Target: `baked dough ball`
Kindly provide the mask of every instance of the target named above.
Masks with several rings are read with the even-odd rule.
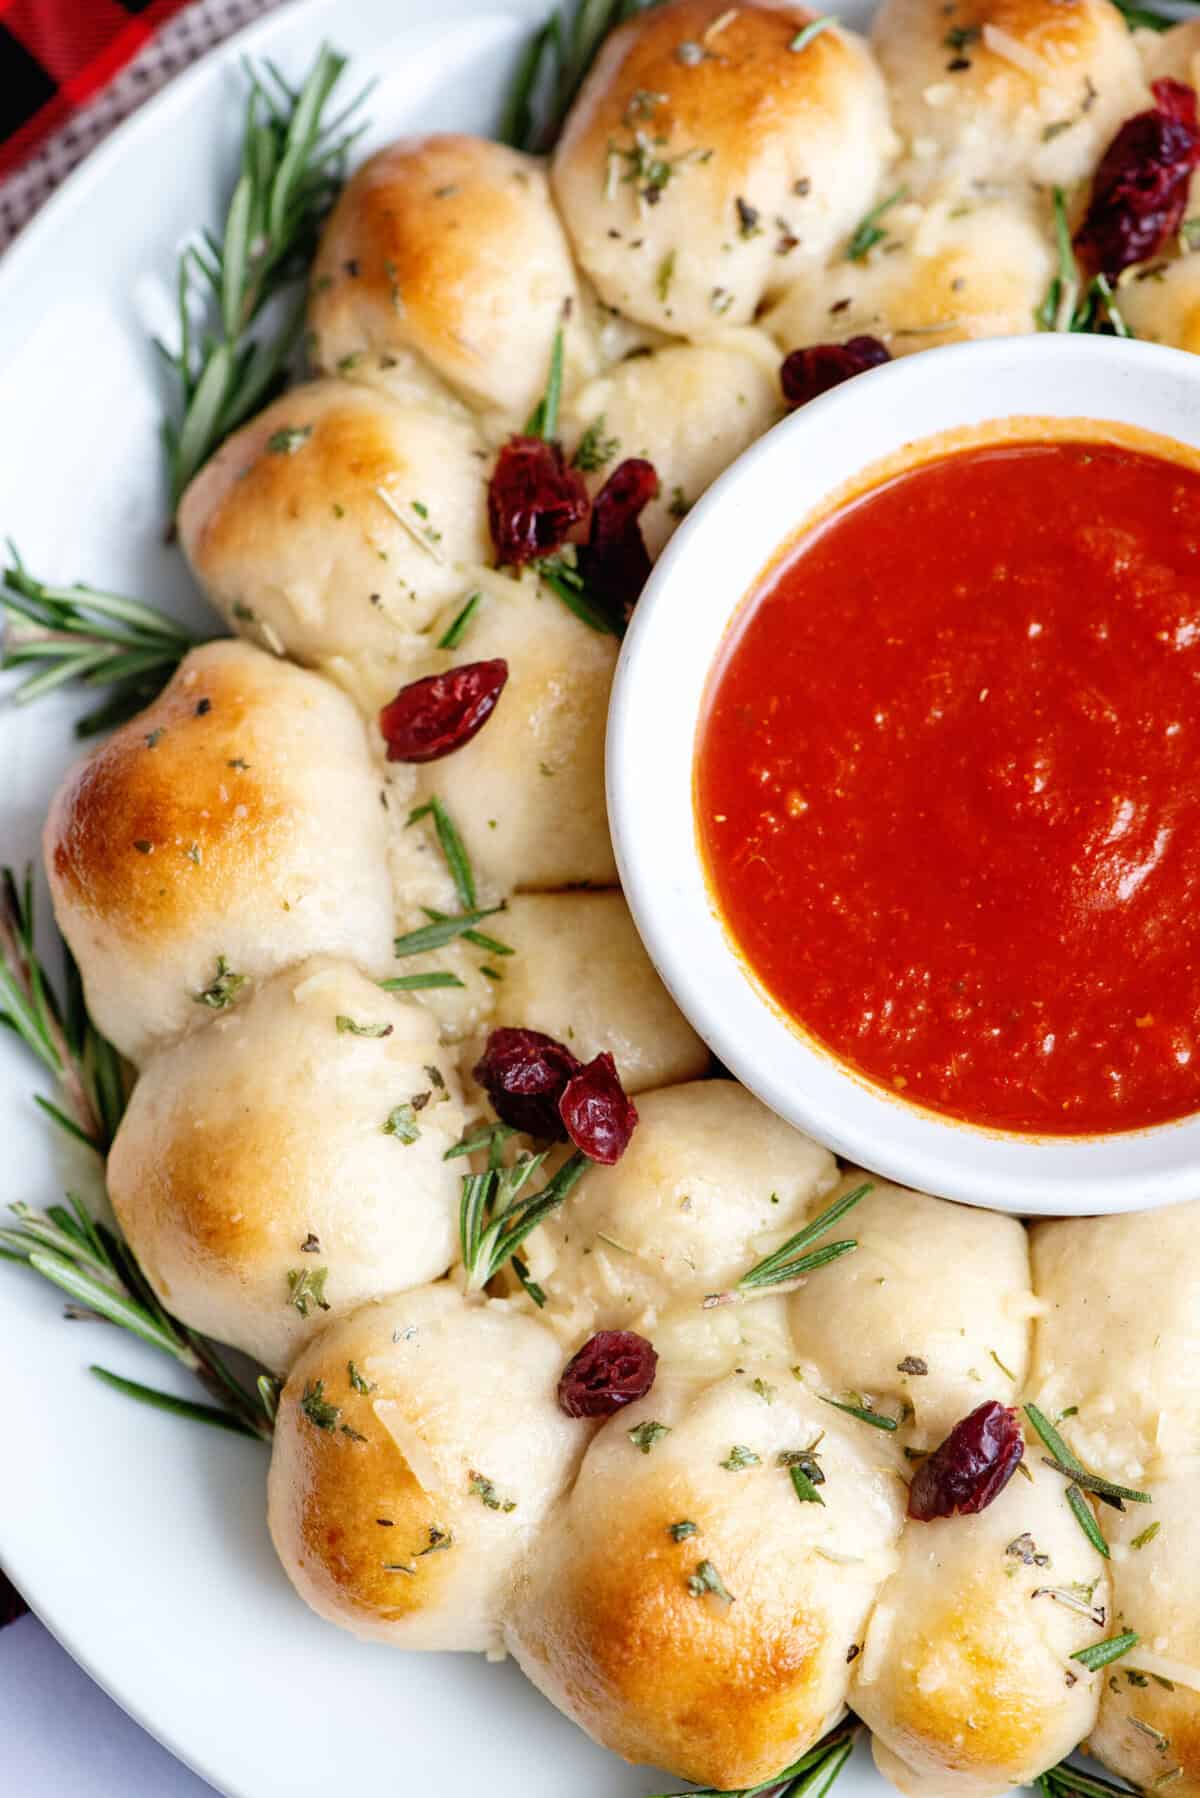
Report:
[[[483,562],[491,554],[486,519],[487,456],[468,415],[398,404],[360,384],[327,379],[292,389],[231,437],[187,488],[178,514],[182,544],[198,580],[234,629],[280,654],[333,672],[373,709],[402,684],[408,660],[441,606],[464,589],[462,565]]]
[[[1064,1499],[1065,1481],[1034,1462],[1032,1485],[1018,1474],[991,1505],[977,1515],[907,1523],[899,1545],[899,1566],[884,1587],[870,1619],[862,1655],[855,1660],[849,1702],[875,1734],[876,1758],[883,1772],[906,1794],[936,1793],[945,1798],[987,1798],[1011,1786],[1022,1785],[1072,1751],[1092,1726],[1104,1677],[1068,1659],[1074,1652],[1105,1638],[1108,1594],[1103,1562],[1084,1537]],[[1091,1619],[1068,1601],[1095,1605]],[[1067,1603],[1049,1594],[1046,1587],[1066,1594]]]
[[[832,1236],[856,1238],[858,1249],[828,1267],[790,1299],[791,1328],[798,1361],[830,1392],[862,1391],[893,1412],[898,1401],[913,1408],[912,1443],[923,1448],[935,1448],[955,1424],[989,1397],[1012,1405],[1024,1379],[1028,1360],[1029,1318],[1034,1308],[1026,1233],[1017,1219],[994,1212],[976,1210],[893,1185],[867,1174],[847,1173],[840,1184],[848,1192],[870,1180],[873,1189],[839,1224]]]
[[[822,1404],[777,1367],[752,1365],[714,1385],[697,1387],[661,1376],[648,1397],[608,1421],[590,1445],[569,1501],[552,1517],[522,1575],[506,1639],[524,1671],[549,1698],[600,1742],[632,1761],[650,1762],[721,1790],[764,1781],[808,1747],[842,1713],[853,1650],[861,1642],[870,1605],[892,1562],[905,1494],[892,1446],[884,1437]],[[825,1503],[799,1502],[782,1456],[817,1444]],[[631,1433],[653,1422],[670,1431],[640,1448]],[[694,1524],[679,1540],[672,1526]]]
[[[317,951],[347,956],[373,973],[389,971],[393,904],[386,869],[384,819],[363,725],[346,698],[327,683],[240,642],[218,641],[191,651],[156,702],[98,746],[71,771],[55,796],[44,831],[44,854],[57,920],[81,968],[89,1011],[102,1032],[130,1059],[139,1063],[155,1044],[207,1021],[239,977],[260,977]]]
[[[320,957],[256,986],[197,1033],[153,1056],[134,1091],[108,1160],[108,1184],[117,1218],[161,1302],[193,1328],[247,1352],[275,1370],[286,1369],[301,1346],[335,1317],[379,1294],[414,1287],[443,1273],[454,1257],[461,1168],[442,1157],[462,1136],[464,1113],[455,1071],[425,1010],[390,995],[345,963]]]
[[[1200,254],[1192,253],[1172,259],[1158,259],[1130,273],[1120,284],[1117,302],[1123,316],[1137,337],[1200,354]]]
[[[517,1560],[528,1547],[537,1553],[548,1512],[566,1489],[587,1439],[587,1426],[559,1410],[555,1390],[564,1359],[556,1342],[535,1320],[511,1313],[503,1303],[468,1305],[454,1289],[442,1284],[368,1306],[329,1327],[298,1360],[280,1400],[268,1489],[269,1525],[278,1556],[299,1593],[318,1614],[358,1634],[411,1649],[498,1651],[501,1615]]]
[[[793,262],[823,256],[854,224],[870,203],[892,143],[882,80],[863,42],[840,27],[822,29],[799,53],[789,47],[811,15],[802,7],[755,3],[730,8],[721,0],[681,0],[646,12],[608,37],[567,121],[554,157],[551,181],[579,260],[605,302],[635,319],[678,335],[699,337],[723,325],[748,323],[760,302],[791,276]]]
[[[551,1295],[545,1316],[569,1335],[582,1337],[600,1327],[633,1328],[651,1336],[664,1354],[698,1372],[720,1372],[752,1347],[790,1359],[785,1303],[766,1297],[704,1309],[704,1297],[730,1289],[744,1272],[822,1208],[839,1177],[830,1153],[776,1117],[743,1087],[727,1080],[706,1080],[647,1093],[638,1100],[639,1124],[625,1153],[615,1167],[590,1169],[568,1205],[550,1217],[527,1241],[530,1270]]]
[[[795,282],[763,322],[785,351],[866,334],[880,337],[894,357],[953,342],[1030,332],[1054,269],[1048,233],[1027,202],[967,192],[957,196],[941,196],[925,204],[901,201],[880,218],[886,239],[862,260],[834,259],[822,271]]]
[[[659,493],[641,515],[642,532],[651,554],[656,556],[679,520],[719,474],[783,413],[779,382],[780,355],[764,333],[749,328],[728,333],[720,343],[671,347],[630,358],[588,384],[574,398],[566,420],[568,435],[576,440],[587,430],[611,452],[603,466],[588,478],[593,491],[601,485],[617,461],[630,455],[651,460],[659,477]]]
[[[347,184],[326,227],[314,269],[309,319],[322,369],[349,373],[365,357],[415,351],[472,405],[525,418],[544,388],[554,335],[566,309],[565,353],[569,380],[590,372],[592,360],[567,242],[550,198],[545,164],[495,142],[464,135],[444,134],[400,140],[369,159]]]
[[[1134,1628],[1142,1640],[1128,1655],[1108,1669],[1101,1696],[1099,1719],[1087,1746],[1112,1770],[1147,1791],[1166,1790],[1191,1798],[1200,1790],[1200,1522],[1195,1467],[1170,1472],[1152,1485],[1152,1506],[1129,1505],[1123,1514],[1103,1508],[1102,1521],[1111,1549],[1112,1606],[1108,1634]]]
[[[1107,0],[885,0],[873,23],[871,40],[889,85],[893,120],[912,154],[906,178],[914,185],[950,177],[962,183],[1026,178],[1040,185],[1070,186],[1088,178],[1123,120],[1150,103],[1134,42],[1119,10]]]
[[[1036,1224],[1030,1232],[1034,1288],[1044,1309],[1035,1327],[1030,1394],[1051,1419],[1077,1406],[1064,1428],[1073,1449],[1090,1468],[1119,1483],[1141,1487],[1155,1480],[1159,1468],[1194,1452],[1200,1428],[1200,1392],[1195,1375],[1200,1346],[1200,1283],[1194,1263],[1200,1204],[1192,1203],[1144,1213]]]
[[[707,1068],[708,1050],[673,1003],[644,949],[620,892],[517,896],[495,926],[515,953],[503,960],[502,981],[493,984],[494,1008],[488,1027],[517,1026],[539,1030],[562,1041],[585,1063],[605,1049],[613,1054],[624,1088],[632,1093],[698,1078]]]
[[[468,662],[501,657],[508,662],[508,680],[495,709],[477,737],[461,749],[416,770],[414,806],[439,797],[464,839],[481,892],[497,896],[519,889],[553,889],[575,884],[614,885],[616,869],[607,823],[604,784],[604,745],[608,700],[618,646],[615,638],[581,623],[552,591],[530,574],[520,580],[482,571],[474,588],[482,596],[464,637],[454,651],[432,651],[408,678]]]

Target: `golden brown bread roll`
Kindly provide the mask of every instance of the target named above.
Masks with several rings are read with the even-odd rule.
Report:
[[[346,185],[326,228],[314,268],[309,318],[320,366],[330,373],[355,372],[362,358],[414,351],[474,407],[494,408],[523,422],[543,391],[555,332],[565,316],[564,346],[568,381],[589,374],[593,362],[570,253],[549,193],[545,164],[495,142],[456,133],[403,139],[370,158]]]
[[[372,972],[389,971],[393,906],[385,861],[384,818],[362,724],[347,699],[328,683],[240,642],[220,640],[190,652],[158,700],[80,761],[58,790],[44,830],[44,856],[58,922],[81,968],[89,1009],[99,1028],[133,1061],[141,1061],[157,1043],[202,1024],[221,1006],[233,980],[262,976],[315,952],[345,955]]]
[[[1029,332],[1044,298],[1054,266],[1047,228],[1029,201],[970,190],[939,194],[923,204],[901,200],[879,218],[884,240],[858,261],[837,254],[825,268],[787,289],[763,322],[784,351],[865,334],[880,338],[895,358],[947,343]]]
[[[652,461],[659,479],[659,493],[640,516],[644,539],[651,554],[656,556],[679,520],[727,466],[783,413],[779,382],[780,356],[774,344],[760,331],[748,328],[724,333],[718,343],[673,346],[626,359],[577,391],[567,412],[567,432],[578,442],[585,432],[607,452],[605,462],[588,478],[591,488],[599,488],[617,461],[631,455]]]
[[[1029,1391],[1051,1419],[1070,1410],[1069,1441],[1086,1465],[1108,1478],[1141,1489],[1181,1455],[1193,1454],[1200,1431],[1200,1389],[1194,1376],[1200,1335],[1200,1286],[1194,1260],[1200,1204],[1190,1203],[1137,1214],[1036,1223],[1030,1232],[1034,1288],[1043,1309],[1036,1325]]]
[[[550,1519],[520,1578],[506,1640],[525,1672],[555,1703],[597,1739],[629,1760],[652,1762],[722,1790],[766,1780],[810,1745],[842,1712],[854,1657],[877,1589],[892,1564],[905,1498],[895,1450],[885,1436],[824,1406],[776,1364],[751,1364],[715,1384],[695,1385],[663,1375],[646,1398],[607,1421],[589,1448],[570,1498]],[[782,1458],[816,1444],[825,1503],[800,1502]]]
[[[994,1502],[976,1515],[907,1522],[898,1547],[899,1564],[878,1597],[854,1671],[849,1703],[873,1731],[880,1768],[904,1793],[983,1798],[1023,1784],[1071,1752],[1093,1724],[1104,1674],[1093,1674],[1068,1657],[1108,1635],[1108,1584],[1101,1558],[1084,1537],[1063,1498],[1065,1482],[1031,1457],[1032,1483],[1017,1473]],[[992,1381],[976,1397],[995,1396],[999,1381]]]
[[[857,1251],[826,1267],[788,1301],[795,1356],[831,1392],[862,1391],[893,1413],[898,1405],[911,1406],[912,1424],[904,1439],[916,1448],[935,1448],[955,1424],[989,1396],[1011,1405],[1023,1383],[1028,1361],[1029,1319],[1035,1303],[1031,1292],[1027,1236],[1018,1219],[955,1204],[893,1185],[869,1174],[853,1172],[841,1176],[840,1191],[851,1191],[870,1181],[872,1188],[834,1233],[858,1241]]]
[[[442,1158],[462,1135],[464,1117],[456,1071],[427,1012],[384,991],[344,962],[319,957],[254,985],[201,1031],[154,1055],[140,1077],[110,1153],[107,1182],[120,1225],[161,1301],[193,1328],[240,1348],[276,1370],[287,1369],[299,1348],[333,1319],[382,1292],[398,1292],[441,1275],[455,1255],[460,1166]]]
[[[1151,1507],[1130,1504],[1123,1514],[1104,1507],[1101,1518],[1111,1549],[1112,1608],[1108,1635],[1129,1629],[1138,1632],[1140,1643],[1104,1672],[1098,1720],[1087,1745],[1113,1771],[1148,1791],[1163,1790],[1192,1798],[1200,1791],[1200,1489],[1194,1454],[1153,1480]]]
[[[324,379],[292,389],[230,438],[187,488],[178,514],[181,542],[198,579],[234,630],[267,647],[334,674],[371,710],[391,697],[440,608],[466,591],[465,569],[491,558],[486,512],[487,455],[467,413],[397,402],[361,384]]]
[[[729,1080],[705,1080],[647,1092],[638,1100],[639,1124],[618,1165],[590,1170],[568,1206],[551,1216],[529,1240],[527,1258],[534,1277],[549,1290],[546,1318],[571,1341],[598,1328],[631,1328],[647,1334],[673,1363],[715,1376],[747,1354],[775,1353],[787,1363],[792,1357],[785,1301],[766,1298],[704,1309],[703,1299],[732,1287],[744,1272],[824,1206],[839,1177],[830,1153],[784,1123],[743,1088]]]
[[[297,1362],[280,1400],[268,1490],[270,1530],[281,1561],[300,1594],[321,1615],[363,1636],[415,1649],[499,1650],[501,1617],[517,1561],[528,1547],[538,1552],[548,1511],[565,1491],[587,1441],[588,1426],[561,1413],[554,1393],[564,1357],[554,1339],[535,1320],[512,1314],[503,1303],[469,1305],[447,1284],[371,1304],[328,1328]]]
[[[871,42],[887,80],[894,124],[907,143],[906,183],[917,188],[948,178],[960,183],[1027,179],[1042,185],[1072,186],[1088,177],[1122,121],[1150,103],[1137,52],[1121,12],[1107,0],[883,0],[872,25]]]
[[[536,1029],[565,1043],[585,1063],[605,1049],[613,1054],[623,1086],[632,1094],[697,1078],[708,1067],[708,1050],[674,1004],[650,962],[620,892],[572,893],[515,896],[495,926],[515,953],[503,960],[501,981],[490,983],[495,1002],[488,1027],[513,1026]]]
[[[751,321],[758,305],[792,276],[794,263],[824,256],[869,206],[891,145],[883,83],[864,44],[840,27],[823,29],[798,51],[790,47],[812,15],[802,7],[753,3],[730,8],[721,0],[679,0],[642,14],[608,37],[567,120],[551,167],[554,191],[578,259],[605,303],[630,317],[673,334],[693,337]]]

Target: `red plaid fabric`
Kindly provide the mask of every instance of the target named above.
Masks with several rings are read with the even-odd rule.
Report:
[[[149,41],[157,27],[186,4],[188,0],[0,0],[0,177],[21,163],[44,137],[89,100]]]

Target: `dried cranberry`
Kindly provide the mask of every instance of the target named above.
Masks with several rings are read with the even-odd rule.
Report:
[[[387,746],[387,761],[421,763],[436,760],[465,745],[477,734],[493,711],[508,677],[508,663],[502,658],[457,666],[442,674],[422,678],[402,688],[379,715],[379,725]]]
[[[589,597],[597,601],[613,622],[622,631],[651,570],[651,562],[639,521],[643,509],[659,492],[659,479],[652,463],[642,458],[628,458],[618,465],[593,500],[588,542],[579,550],[578,563]]]
[[[956,1424],[944,1441],[918,1467],[909,1490],[908,1517],[922,1521],[983,1511],[1003,1491],[1023,1456],[1024,1445],[1015,1410],[994,1400],[985,1402]]]
[[[501,565],[518,565],[552,554],[562,546],[573,527],[587,517],[588,495],[580,474],[566,463],[560,444],[535,437],[513,436],[501,449],[488,488],[488,517],[494,544]]]
[[[530,1029],[503,1027],[490,1032],[482,1058],[474,1067],[474,1076],[487,1093],[499,1119],[513,1128],[544,1140],[563,1141],[567,1133],[558,1106],[572,1078],[582,1072],[582,1063],[561,1043],[549,1035]]]
[[[658,1357],[651,1343],[638,1334],[628,1331],[603,1330],[593,1335],[566,1365],[558,1384],[558,1400],[561,1408],[570,1418],[606,1417],[648,1394],[654,1382]]]
[[[560,1114],[570,1140],[592,1160],[607,1165],[615,1164],[624,1153],[638,1119],[636,1108],[621,1086],[612,1055],[604,1051],[574,1075],[563,1092],[559,1104]]]
[[[784,360],[781,371],[781,381],[784,397],[791,406],[799,406],[856,375],[891,360],[889,352],[882,342],[873,336],[859,335],[840,343],[821,344],[792,351]]]
[[[1088,210],[1074,243],[1089,268],[1115,278],[1124,268],[1154,255],[1178,230],[1186,205],[1191,174],[1200,161],[1200,141],[1195,90],[1183,83],[1164,79],[1151,84],[1155,107],[1126,120],[1104,154],[1095,173]]]

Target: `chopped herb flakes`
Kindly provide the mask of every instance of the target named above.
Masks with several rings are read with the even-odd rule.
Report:
[[[910,1376],[927,1376],[929,1371],[928,1364],[923,1358],[909,1355],[904,1357],[897,1365],[897,1371]]]
[[[361,1395],[367,1395],[377,1389],[375,1383],[368,1381],[358,1368],[355,1362],[352,1360],[347,1363],[348,1378],[353,1389]]]
[[[676,264],[676,252],[672,249],[662,259],[657,269],[655,282],[657,295],[661,303],[666,303],[674,277]]]
[[[745,1445],[735,1444],[731,1448],[727,1457],[719,1462],[720,1467],[728,1471],[739,1471],[761,1463],[761,1457]]]
[[[1043,1568],[1050,1564],[1050,1555],[1038,1551],[1033,1536],[1028,1532],[1024,1532],[1006,1545],[1005,1554],[1019,1561],[1025,1565],[1033,1565]]]
[[[410,1145],[418,1140],[421,1133],[416,1117],[416,1108],[411,1101],[396,1105],[389,1114],[382,1127],[383,1133],[398,1138],[401,1143]]]
[[[230,970],[226,958],[222,955],[217,957],[216,974],[208,987],[198,994],[193,995],[195,1002],[214,1010],[223,1010],[235,1004],[249,977]]]
[[[290,1269],[287,1273],[287,1280],[289,1301],[303,1318],[307,1318],[314,1307],[328,1312],[331,1308],[325,1296],[325,1288],[328,1277],[328,1267],[303,1269]]]
[[[777,1456],[777,1465],[787,1470],[797,1498],[802,1502],[824,1504],[824,1500],[816,1489],[820,1485],[825,1483],[825,1475],[812,1449],[783,1451]]]
[[[653,1420],[648,1420],[629,1429],[627,1433],[632,1444],[643,1453],[648,1455],[657,1443],[671,1433],[670,1427]]]
[[[324,1397],[324,1381],[307,1382],[300,1403],[300,1409],[305,1416],[316,1428],[332,1433],[337,1427],[340,1412],[338,1407],[328,1402]]]
[[[620,447],[619,438],[605,435],[606,417],[601,413],[584,430],[572,458],[573,465],[583,472],[594,472],[601,469],[614,459]]]
[[[336,1019],[336,1027],[338,1034],[351,1034],[357,1036],[376,1039],[384,1038],[393,1033],[394,1026],[389,1023],[362,1024],[343,1014],[337,1014]]]
[[[313,426],[285,427],[276,431],[267,439],[266,448],[269,453],[289,455],[293,454],[311,437]]]
[[[776,1388],[761,1378],[756,1377],[751,1384],[751,1389],[768,1404],[772,1403],[776,1395]]]
[[[726,1588],[717,1569],[711,1561],[703,1560],[698,1563],[694,1573],[687,1580],[687,1589],[693,1596],[701,1598],[711,1593],[727,1605],[735,1601]]]
[[[682,1520],[668,1526],[667,1534],[676,1542],[680,1542],[695,1536],[698,1532],[698,1527],[692,1520]]]
[[[495,1485],[488,1477],[472,1469],[469,1474],[469,1491],[471,1495],[478,1497],[483,1505],[490,1510],[507,1514],[516,1509],[516,1501],[511,1499],[502,1499],[498,1493]]]
[[[1160,1522],[1156,1521],[1149,1525],[1136,1536],[1132,1540],[1130,1545],[1132,1549],[1139,1550],[1149,1545],[1158,1534],[1161,1527]]]

